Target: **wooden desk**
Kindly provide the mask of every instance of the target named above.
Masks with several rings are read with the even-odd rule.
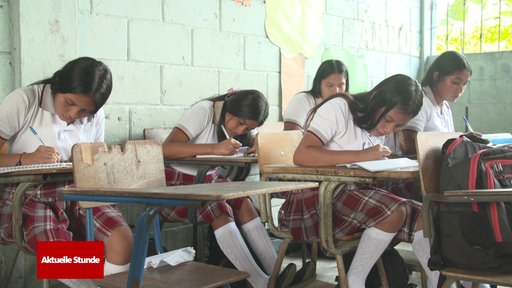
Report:
[[[261,181],[300,181],[298,180],[320,182],[319,195],[319,201],[320,211],[318,211],[320,218],[320,241],[322,246],[327,250],[335,255],[338,254],[333,235],[332,214],[332,202],[333,194],[337,187],[345,183],[374,183],[376,179],[383,178],[393,179],[412,178],[416,177],[420,174],[418,168],[382,171],[380,172],[371,172],[360,169],[354,169],[343,167],[303,167],[283,165],[265,165],[262,169]],[[279,234],[272,220],[268,210],[264,210],[266,217],[262,221],[267,221],[272,230]],[[271,207],[270,199],[270,195],[264,195],[264,203],[259,204],[264,207]],[[339,269],[343,266],[338,264],[338,274],[342,273]],[[340,257],[336,257],[336,261],[342,261]]]
[[[72,167],[67,167],[65,168],[57,168],[21,171],[17,171],[6,173],[0,173],[0,184],[14,184],[19,183],[13,196],[13,237],[15,242],[22,251],[32,254],[32,252],[26,249],[23,245],[22,213],[21,208],[23,204],[25,193],[30,187],[40,184],[54,182],[73,181]]]
[[[134,246],[132,255],[127,287],[142,287],[142,283],[145,259],[149,238],[149,234],[152,221],[160,208],[167,206],[190,204],[196,202],[226,200],[244,197],[275,193],[297,189],[302,189],[318,187],[318,184],[313,182],[269,182],[249,181],[247,182],[229,182],[160,187],[156,188],[70,188],[64,189],[59,192],[59,196],[66,200],[108,202],[149,204],[153,207],[148,209],[140,216],[136,226]]]
[[[196,165],[200,166],[195,179],[195,183],[198,184],[204,183],[207,171],[216,166],[221,166],[233,168],[243,168],[238,176],[238,172],[234,180],[232,181],[244,181],[249,174],[251,169],[251,164],[257,163],[258,158],[254,156],[233,157],[227,156],[219,156],[217,157],[193,157],[181,159],[165,160],[165,164]]]

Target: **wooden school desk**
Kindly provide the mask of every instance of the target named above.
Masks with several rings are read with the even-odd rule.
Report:
[[[181,206],[204,201],[212,201],[227,200],[244,197],[262,195],[292,190],[318,187],[318,183],[310,182],[270,182],[249,181],[245,182],[229,182],[175,186],[152,188],[70,188],[61,190],[58,195],[66,200],[79,201],[111,202],[122,203],[133,203],[146,204],[152,206],[140,216],[136,226],[135,239],[128,279],[127,287],[146,287],[151,283],[143,283],[144,264],[149,237],[150,227],[147,223],[151,223],[160,208],[167,206]],[[105,277],[104,282],[106,286],[111,287],[115,283],[120,284],[117,274]],[[222,283],[217,286],[220,286],[228,283]]]
[[[0,184],[14,184],[19,183],[13,196],[12,202],[12,208],[13,212],[12,217],[13,237],[18,249],[28,254],[35,254],[24,247],[22,208],[26,191],[33,186],[53,182],[72,181],[73,179],[72,167],[61,167],[59,168],[44,168],[35,170],[21,170],[4,173],[0,173]],[[12,261],[6,265],[7,269],[0,274],[1,277],[5,276],[5,282],[0,283],[0,287],[3,287],[9,284],[9,280],[18,257],[12,257]],[[43,286],[48,285],[48,283],[43,283]],[[23,166],[17,166],[21,169],[23,169]]]
[[[207,172],[212,168],[218,166],[226,167],[230,171],[229,175],[234,170],[235,177],[230,181],[245,181],[249,175],[251,170],[251,166],[257,163],[258,158],[253,156],[216,156],[206,157],[192,157],[181,159],[165,160],[166,167],[168,164],[189,165],[198,165],[199,168],[195,176],[194,183],[197,184],[201,184],[205,181]],[[195,221],[193,221],[194,231],[193,239],[194,247],[196,247],[196,259],[202,262],[206,262],[206,255],[207,247],[205,241],[206,235],[203,235],[203,229],[201,229]],[[196,214],[191,212],[190,215],[194,215]]]
[[[377,178],[396,179],[413,178],[418,176],[419,172],[418,168],[414,168],[376,172],[370,172],[365,170],[342,167],[301,167],[289,165],[266,165],[260,169],[261,173],[261,181],[311,181],[320,182],[319,197],[320,211],[318,211],[320,218],[320,241],[322,246],[331,253],[337,254],[336,247],[332,231],[332,201],[333,193],[339,185],[350,182],[361,183],[374,183]],[[262,211],[262,221],[270,223],[271,229],[276,229],[270,218],[269,210]],[[270,207],[271,195],[264,195],[265,203],[261,203],[263,207]],[[337,265],[338,271],[342,265]],[[337,261],[341,260],[336,257]]]
[[[12,184],[19,183],[14,194],[13,199],[13,236],[15,241],[19,248],[30,253],[33,253],[23,248],[23,240],[22,221],[21,208],[25,192],[31,187],[40,184],[55,182],[69,181],[73,180],[72,167],[61,167],[59,168],[45,168],[34,170],[22,170],[5,173],[0,173],[0,184]]]
[[[234,181],[244,181],[249,174],[251,169],[251,165],[258,162],[258,158],[254,156],[214,156],[210,157],[193,157],[181,159],[167,160],[164,161],[166,165],[169,164],[192,165],[196,165],[200,166],[196,175],[195,179],[195,183],[198,184],[204,183],[207,171],[216,166],[220,166],[237,169],[241,169],[241,172],[237,174],[235,179],[231,179]]]

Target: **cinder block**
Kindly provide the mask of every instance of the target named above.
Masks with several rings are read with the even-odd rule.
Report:
[[[129,1],[119,0],[110,0],[106,1],[93,1],[92,12],[96,14],[100,14],[117,16],[129,18],[138,19],[161,20],[162,18],[161,0],[133,0]]]
[[[191,60],[192,43],[191,40],[191,29],[183,26],[168,23],[164,23],[153,21],[132,21],[129,29],[130,49],[130,60],[160,63],[176,64],[191,65]],[[203,48],[208,46],[202,46],[203,50],[206,54],[209,51]]]
[[[280,72],[280,49],[265,37],[246,37],[245,44],[245,68],[248,70],[275,72]],[[263,58],[266,61],[262,61]]]
[[[221,10],[220,15],[222,15],[221,20],[221,26],[220,30],[222,31],[238,33],[247,35],[264,36],[266,35],[265,28],[265,5],[264,1],[252,1],[251,7],[246,7],[240,4],[236,4],[231,0],[220,0],[221,4]]]
[[[125,142],[129,137],[129,131],[130,124],[129,115],[129,108],[121,106],[113,105],[104,105],[105,117],[105,142],[109,144],[121,144]]]
[[[3,52],[10,52],[11,40],[10,26],[9,3],[7,2],[0,2],[0,51]]]
[[[164,1],[163,5],[164,17],[164,22],[182,24],[187,26],[212,29],[219,30],[219,17],[220,19],[219,5],[219,1],[203,0],[194,0],[193,4],[191,7],[191,2],[182,0],[170,0],[168,1]],[[190,8],[193,6],[193,9]]]
[[[4,97],[5,97],[15,89],[13,81],[14,81],[13,77],[14,73],[12,64],[11,63],[10,55],[0,55],[0,75],[2,75],[2,77],[0,77],[0,102],[2,101]]]
[[[133,107],[131,114],[131,135],[130,139],[143,139],[143,128],[164,127],[173,127],[178,120],[188,107],[159,106],[153,106],[151,107]]]
[[[169,66],[163,66],[162,89],[162,103],[168,105],[184,105],[189,106],[202,99],[217,94],[219,90],[219,72],[215,69],[195,67]]]
[[[227,33],[213,30],[201,29],[194,29],[193,34],[193,62],[194,66],[215,67],[220,69],[224,68],[228,69],[243,70],[243,63],[244,59],[243,54],[243,45],[244,39],[243,35],[231,33]]]
[[[267,73],[263,72],[234,71],[228,70],[223,70],[220,74],[220,85],[221,93],[232,87],[242,89],[255,89],[265,94],[267,90]]]
[[[78,25],[79,33],[77,49],[78,49],[80,55],[90,55],[96,58],[101,58],[113,60],[127,60],[128,48],[127,37],[128,35],[127,20],[116,17],[102,16],[92,16],[87,13],[81,13],[81,16],[77,18],[79,22]]]
[[[161,92],[160,85],[160,65],[158,64],[130,62],[110,61],[105,61],[112,71],[113,81],[113,90],[108,102],[110,104],[135,104],[139,105],[156,104],[160,104],[160,96]]]

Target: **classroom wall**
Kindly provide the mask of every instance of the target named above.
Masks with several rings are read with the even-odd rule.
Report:
[[[512,113],[508,110],[512,104],[512,97],[510,97],[512,89],[512,52],[505,52],[470,54],[466,54],[467,58],[471,65],[473,73],[469,83],[465,91],[459,100],[452,104],[453,113],[455,128],[458,131],[467,131],[462,118],[465,114],[467,108],[467,116],[474,130],[484,133],[491,133],[512,132]],[[426,62],[430,63],[436,57],[432,57]]]
[[[120,143],[128,139],[141,139],[144,127],[172,126],[189,106],[200,99],[224,92],[230,88],[253,88],[262,91],[267,96],[272,107],[269,122],[280,121],[280,56],[280,48],[270,41],[265,30],[265,0],[252,0],[252,7],[246,7],[232,0],[80,0],[76,1],[58,0],[0,0],[0,100],[15,88],[47,77],[71,59],[85,55],[97,58],[108,64],[114,74],[114,90],[106,106],[107,130],[106,143]],[[325,51],[341,50],[343,55],[358,64],[353,70],[364,76],[366,87],[371,87],[389,75],[401,73],[417,77],[420,64],[420,0],[410,1],[391,0],[383,1],[359,0],[327,0],[317,2],[323,6],[322,40],[314,53],[306,58],[304,80],[306,88],[310,88],[313,77]]]

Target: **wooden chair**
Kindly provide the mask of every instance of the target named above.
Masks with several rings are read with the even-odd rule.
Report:
[[[137,141],[127,141],[121,150],[117,145],[111,146],[109,150],[104,143],[86,143],[76,144],[73,148],[73,170],[76,187],[94,188],[115,187],[131,188],[138,187],[165,187],[164,165],[161,145],[155,141],[147,140],[139,140]],[[180,282],[180,287],[215,287],[242,280],[248,277],[247,273],[193,261],[171,267],[165,266],[146,271],[142,283],[144,287],[168,287]],[[127,272],[106,276],[104,280],[95,280],[97,284],[106,287],[126,287]],[[157,252],[162,253],[162,248],[158,233],[160,228],[154,220],[151,225],[154,229]],[[80,206],[90,211],[90,208],[106,204],[97,202],[80,202]],[[92,213],[88,212],[88,235],[91,231]],[[146,251],[134,251],[132,255],[146,255]]]
[[[155,128],[144,128],[143,131],[144,139],[149,140],[154,140],[161,144],[164,142],[170,133],[172,131],[173,127],[157,127]]]
[[[472,190],[448,191],[440,191],[439,186],[439,173],[441,162],[441,148],[445,141],[451,138],[459,137],[460,133],[437,132],[419,132],[417,138],[416,142],[420,173],[421,186],[423,201],[422,215],[423,219],[424,235],[432,241],[436,232],[433,223],[433,207],[436,203],[443,202],[481,202],[504,201],[512,201],[512,189],[484,190],[486,191]],[[440,273],[447,278],[442,284],[442,288],[448,288],[456,281],[467,281],[475,283],[484,283],[495,285],[512,287],[512,273],[493,273],[449,267],[440,270]]]
[[[286,131],[262,133],[258,133],[258,145],[257,150],[258,158],[258,162],[263,181],[272,181],[265,174],[265,168],[269,166],[283,165],[286,166],[294,165],[293,160],[293,156],[294,152],[301,140],[303,135],[301,131]],[[273,234],[283,239],[276,264],[271,279],[270,283],[274,284],[286,253],[287,246],[294,239],[289,232],[278,229],[273,220],[271,209],[265,209],[265,211],[260,211],[262,220],[268,224],[269,228]],[[351,235],[338,239],[334,239],[337,250],[336,261],[338,267],[339,281],[342,287],[347,287],[347,282],[344,265],[342,259],[342,255],[356,250],[359,242],[360,234],[356,235]],[[387,280],[381,258],[377,262],[383,287],[387,287]],[[311,260],[316,269],[318,241],[312,241]],[[260,197],[260,201],[265,201],[259,205],[267,208],[271,207],[271,196]],[[332,202],[327,198],[325,208],[331,213]],[[328,225],[328,231],[329,237],[332,237],[332,225]],[[304,253],[303,254],[303,264],[306,261]],[[319,215],[325,212],[319,211]]]

